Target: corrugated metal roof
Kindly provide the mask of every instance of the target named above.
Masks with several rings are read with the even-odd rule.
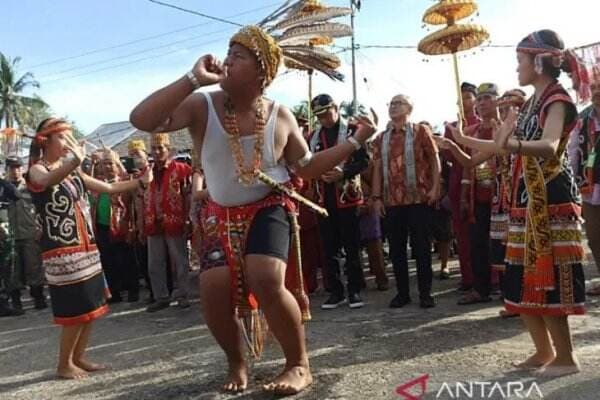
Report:
[[[86,141],[100,149],[103,145],[109,147],[117,152],[121,156],[126,156],[128,153],[128,143],[132,140],[144,140],[147,150],[150,151],[150,134],[133,127],[130,122],[126,121],[104,124],[85,137]],[[191,151],[192,146],[192,141],[187,129],[183,129],[178,131],[170,133],[171,146],[175,153]],[[97,149],[88,146],[89,153]]]

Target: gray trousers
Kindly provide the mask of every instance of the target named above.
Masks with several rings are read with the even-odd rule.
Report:
[[[167,263],[167,250],[169,255],[171,262],[175,264],[174,279],[177,285],[172,297],[176,299],[187,298],[188,292],[189,259],[188,257],[187,242],[183,235],[179,236],[154,235],[147,238],[148,250],[148,271],[154,297],[157,300],[165,300],[169,298],[167,283],[167,272],[166,268],[171,268]]]

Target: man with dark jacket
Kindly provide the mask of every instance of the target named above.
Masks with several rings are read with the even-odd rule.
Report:
[[[348,280],[347,287],[349,308],[361,308],[364,304],[360,296],[360,291],[365,283],[359,257],[360,251],[360,236],[358,208],[364,201],[360,183],[360,173],[368,167],[369,157],[364,148],[358,148],[347,161],[324,174],[315,183],[315,189],[318,202],[328,210],[329,218],[319,217],[319,225],[327,262],[325,267],[326,281],[331,294],[322,306],[323,309],[334,309],[346,302],[337,255],[340,244],[344,248],[346,255],[345,266]],[[340,117],[337,105],[329,95],[323,94],[314,98],[311,103],[312,109],[319,122],[310,139],[310,148],[313,153],[328,149],[346,140],[354,134],[355,129]]]

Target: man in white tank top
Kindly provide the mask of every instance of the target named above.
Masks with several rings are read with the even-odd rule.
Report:
[[[200,278],[200,289],[205,320],[226,354],[230,366],[224,389],[230,392],[241,392],[247,387],[248,377],[241,337],[247,330],[236,316],[245,316],[246,306],[254,310],[257,300],[274,335],[281,345],[286,358],[284,371],[263,388],[267,391],[279,395],[296,394],[312,384],[300,305],[284,284],[287,251],[289,247],[290,226],[285,217],[291,202],[268,191],[262,199],[243,204],[225,204],[228,198],[218,200],[219,188],[237,186],[239,191],[258,191],[259,187],[253,176],[253,169],[277,169],[279,165],[286,165],[302,178],[315,178],[330,170],[347,158],[375,132],[374,124],[368,119],[362,119],[354,138],[312,156],[291,112],[282,106],[272,117],[273,134],[271,143],[267,118],[276,109],[273,102],[263,97],[264,90],[274,78],[281,60],[281,50],[273,38],[258,27],[244,27],[231,40],[227,58],[222,63],[211,55],[202,56],[188,74],[149,96],[132,111],[130,118],[134,126],[144,131],[173,131],[183,128],[189,128],[197,154],[205,153],[202,158],[207,188],[212,200],[203,221],[205,232],[220,233],[209,236],[211,244],[206,246]],[[193,92],[198,88],[219,84],[222,90],[205,95]],[[254,295],[248,303],[238,303],[241,292],[243,297],[250,292]],[[225,131],[226,135],[219,136],[207,130],[207,126]],[[219,174],[213,162],[235,174]],[[239,226],[244,227],[238,236],[231,233]],[[232,278],[234,283],[240,292],[231,291]]]

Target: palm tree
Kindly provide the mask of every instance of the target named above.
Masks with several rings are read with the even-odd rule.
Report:
[[[12,60],[0,52],[0,123],[3,119],[6,127],[13,127],[15,122],[21,127],[23,126],[22,117],[28,114],[30,109],[47,107],[47,105],[39,96],[30,97],[22,95],[22,92],[29,87],[39,88],[39,83],[34,78],[32,73],[28,72],[17,78],[17,67],[21,59],[17,57]]]

